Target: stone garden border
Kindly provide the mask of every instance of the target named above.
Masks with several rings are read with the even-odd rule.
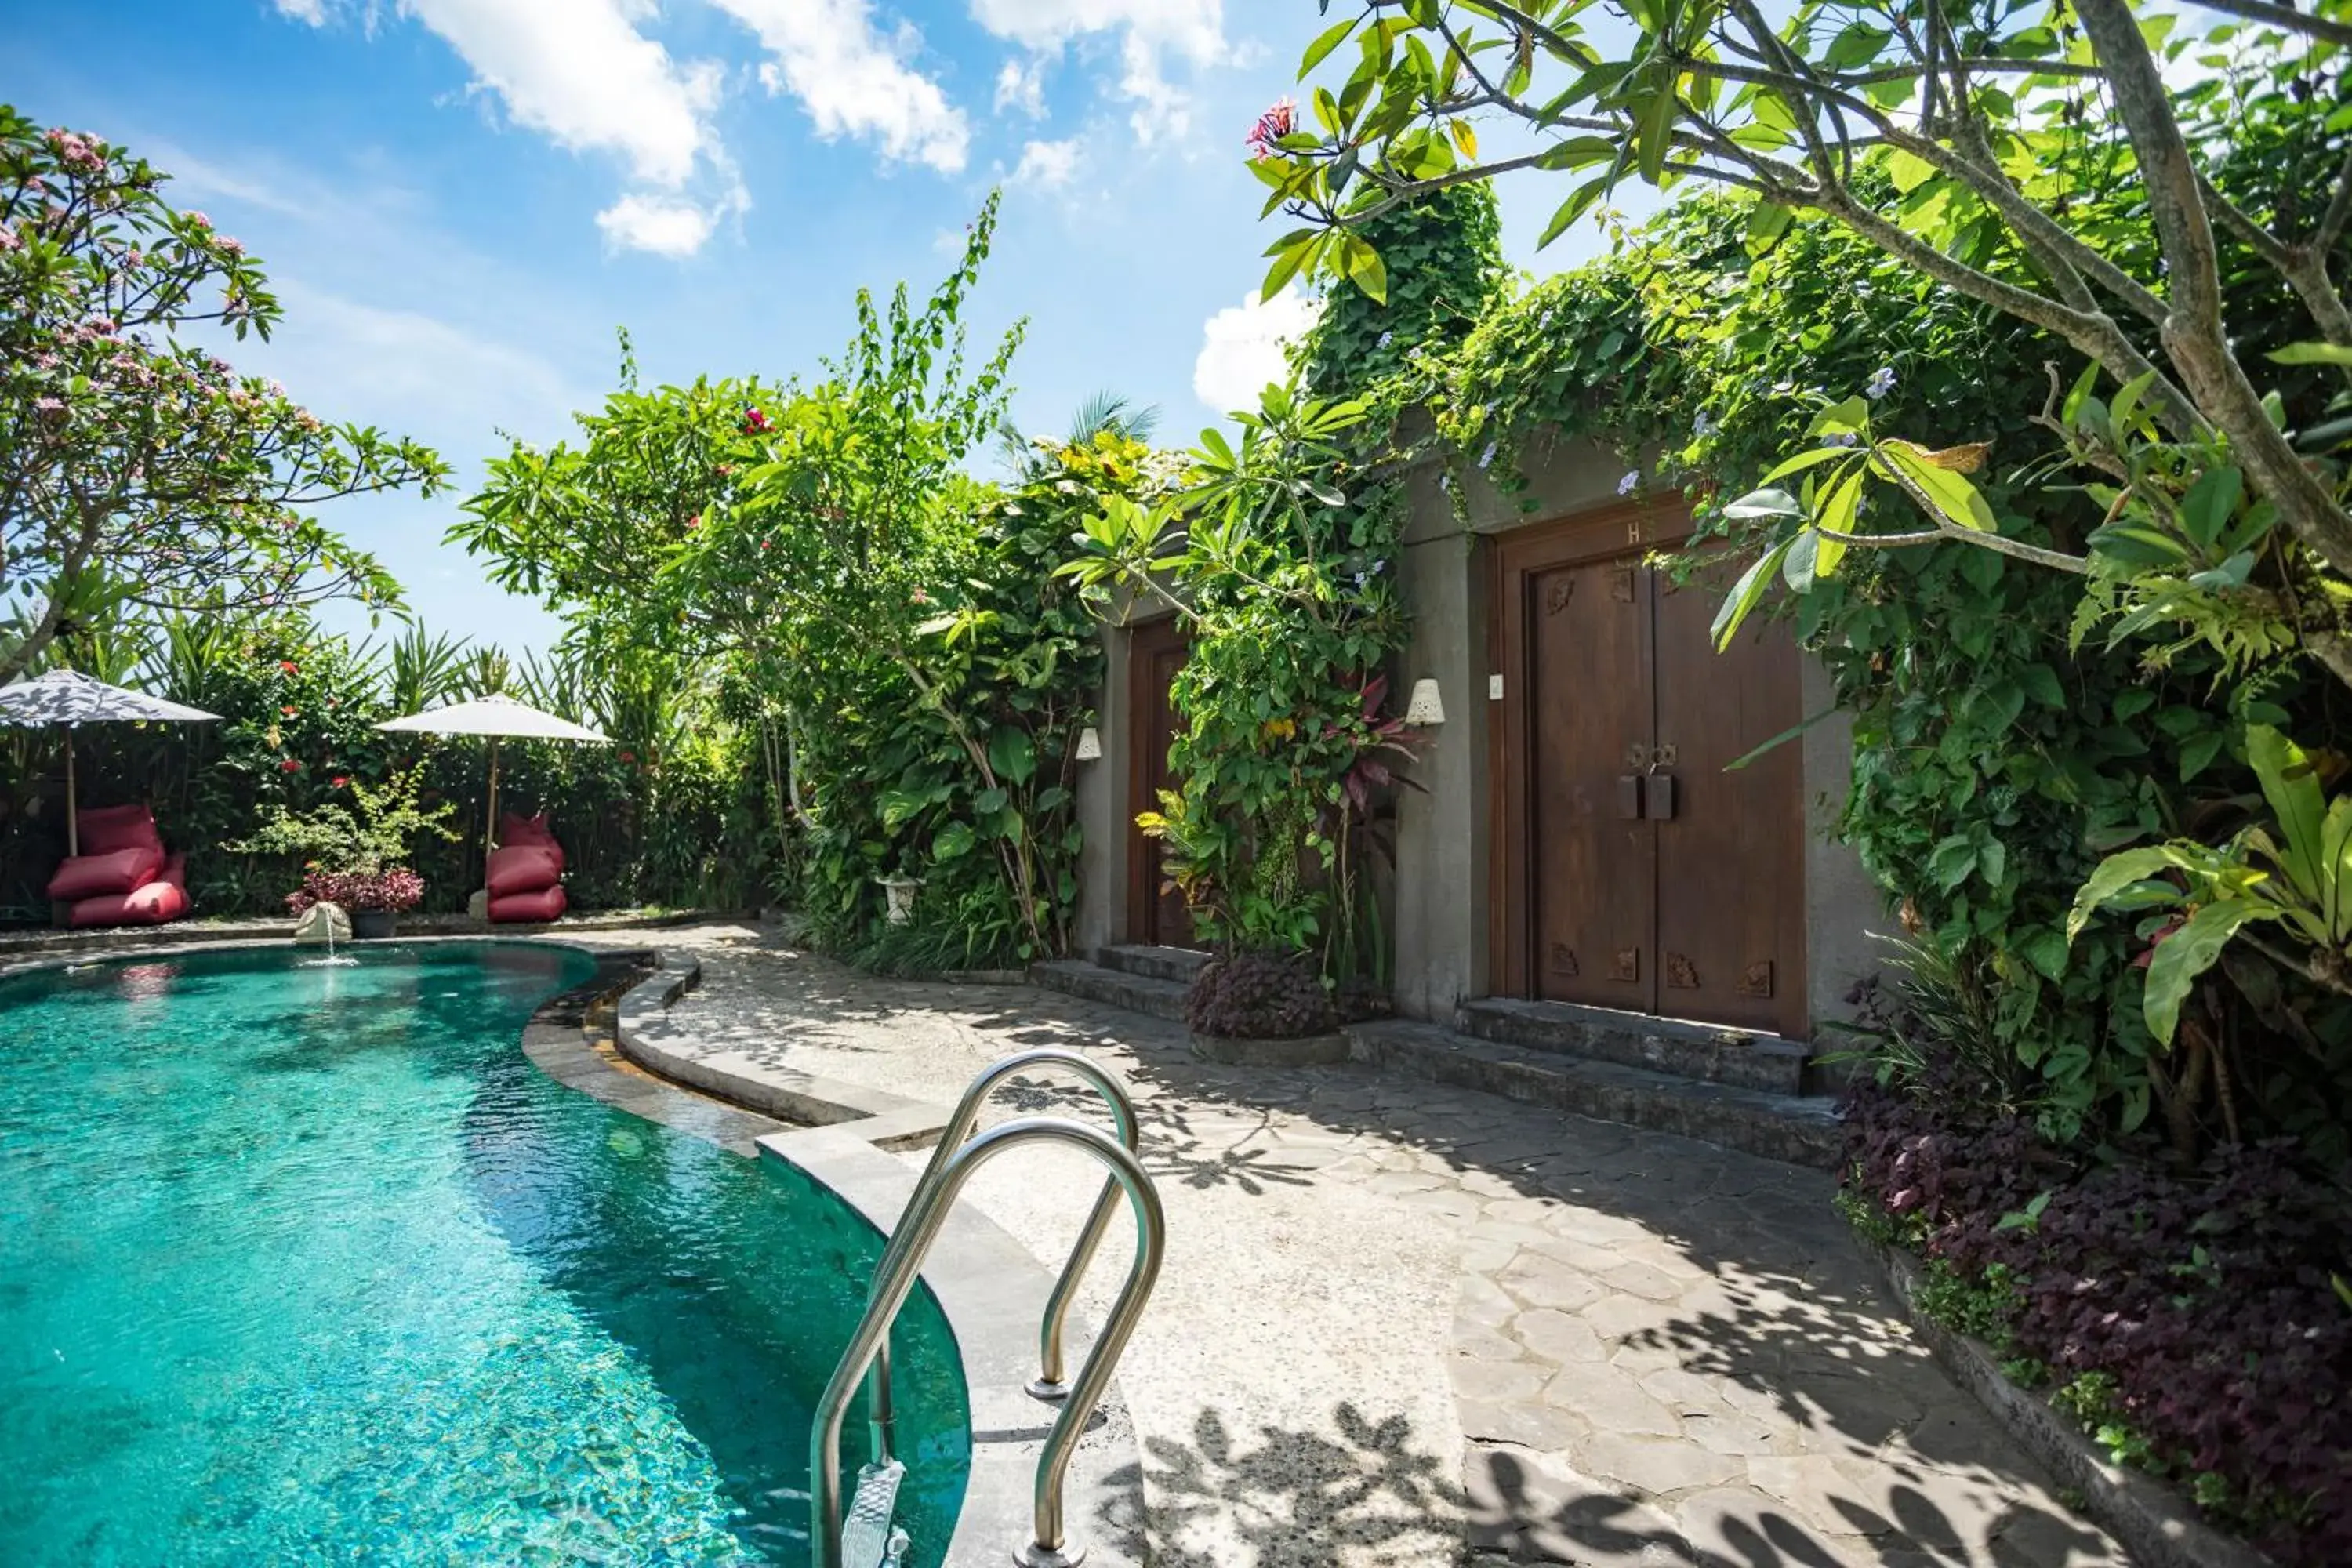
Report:
[[[2114,1465],[2091,1439],[2038,1394],[2017,1385],[2003,1373],[1990,1346],[1931,1321],[1916,1303],[1924,1273],[1909,1255],[1890,1244],[1856,1233],[1855,1240],[1875,1262],[1915,1332],[1954,1382],[1967,1389],[2026,1452],[2082,1497],[2082,1510],[2121,1542],[2143,1568],[2278,1568],[2269,1555],[2204,1523],[2189,1502],[2155,1478]]]

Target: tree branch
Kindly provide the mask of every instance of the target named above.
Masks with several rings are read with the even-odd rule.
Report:
[[[2352,46],[2352,25],[2298,11],[2288,5],[2270,3],[2270,0],[2199,0],[2207,8],[2342,45]]]

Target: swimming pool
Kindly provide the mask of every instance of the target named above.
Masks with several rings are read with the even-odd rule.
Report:
[[[0,1562],[15,1565],[506,1563],[804,1563],[809,1410],[853,1327],[881,1240],[857,1215],[808,1179],[614,1110],[548,1079],[520,1052],[520,1033],[537,1005],[589,976],[587,955],[552,947],[484,942],[366,947],[356,968],[309,967],[289,949],[195,952],[0,979]],[[969,1421],[958,1356],[935,1304],[919,1292],[897,1332],[899,1448],[911,1471],[899,1505],[922,1563],[938,1562],[960,1504],[969,1459]]]

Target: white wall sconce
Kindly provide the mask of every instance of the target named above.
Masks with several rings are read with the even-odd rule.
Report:
[[[1414,682],[1402,721],[1408,725],[1423,727],[1439,725],[1445,722],[1438,682],[1433,679],[1423,678]]]
[[[1076,760],[1081,762],[1099,760],[1104,755],[1098,729],[1090,725],[1083,728],[1077,740],[1075,753]]]

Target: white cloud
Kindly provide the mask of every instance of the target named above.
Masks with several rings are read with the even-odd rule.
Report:
[[[675,188],[693,175],[698,154],[718,150],[704,117],[717,100],[719,74],[715,65],[682,66],[634,26],[646,8],[635,0],[401,0],[402,8],[451,44],[473,69],[478,85],[498,94],[515,122],[541,132],[568,149],[615,152],[626,159],[637,180]]]
[[[1002,67],[996,83],[994,107],[1000,113],[1009,107],[1018,109],[1033,119],[1044,118],[1045,111],[1043,94],[1045,57],[1033,54],[1026,61],[1009,59]]]
[[[714,228],[715,216],[690,202],[662,196],[630,193],[596,216],[598,226],[611,242],[625,248],[642,249],[675,258],[689,256],[697,252]]]
[[[919,162],[944,172],[960,171],[966,163],[970,137],[966,118],[935,82],[907,63],[920,44],[919,34],[905,24],[887,37],[877,29],[867,0],[714,0],[717,5],[753,30],[774,58],[761,66],[760,78],[771,92],[788,91],[803,104],[822,136],[871,136],[889,158]]]
[[[1172,53],[1202,68],[1234,58],[1223,30],[1223,0],[971,0],[972,16],[988,31],[1045,56],[1090,35],[1122,33],[1119,94],[1136,104],[1129,120],[1139,142],[1182,138],[1191,127],[1191,96],[1170,81],[1165,69],[1166,57]]]
[[[719,96],[722,68],[714,62],[679,62],[636,25],[653,13],[647,0],[398,0],[398,14],[420,22],[451,47],[473,74],[472,89],[496,97],[513,123],[539,132],[570,151],[612,153],[623,159],[635,184],[662,195],[628,194],[599,217],[600,226],[614,240],[674,256],[690,254],[716,222],[706,216],[689,245],[682,216],[696,210],[677,194],[692,184],[729,188],[719,207],[744,205],[743,194],[708,118]],[[350,0],[274,0],[279,14],[314,26],[355,9]],[[379,19],[379,0],[356,9],[372,34]]]
[[[297,397],[313,401],[322,417],[360,418],[436,440],[498,426],[535,430],[559,421],[580,399],[556,367],[525,349],[425,313],[383,308],[282,277],[275,280],[287,309],[286,321],[266,348],[249,342],[235,351],[240,368],[260,370],[282,379]]]
[[[1318,317],[1323,302],[1289,285],[1271,301],[1262,301],[1255,289],[1246,295],[1242,305],[1216,311],[1204,323],[1203,344],[1194,363],[1193,387],[1201,400],[1220,414],[1256,406],[1263,388],[1270,383],[1286,383],[1290,376],[1285,348],[1299,340]]]
[[[1081,148],[1079,142],[1076,138],[1061,141],[1029,141],[1009,182],[1014,185],[1030,184],[1049,188],[1066,185],[1075,174],[1080,161]]]

